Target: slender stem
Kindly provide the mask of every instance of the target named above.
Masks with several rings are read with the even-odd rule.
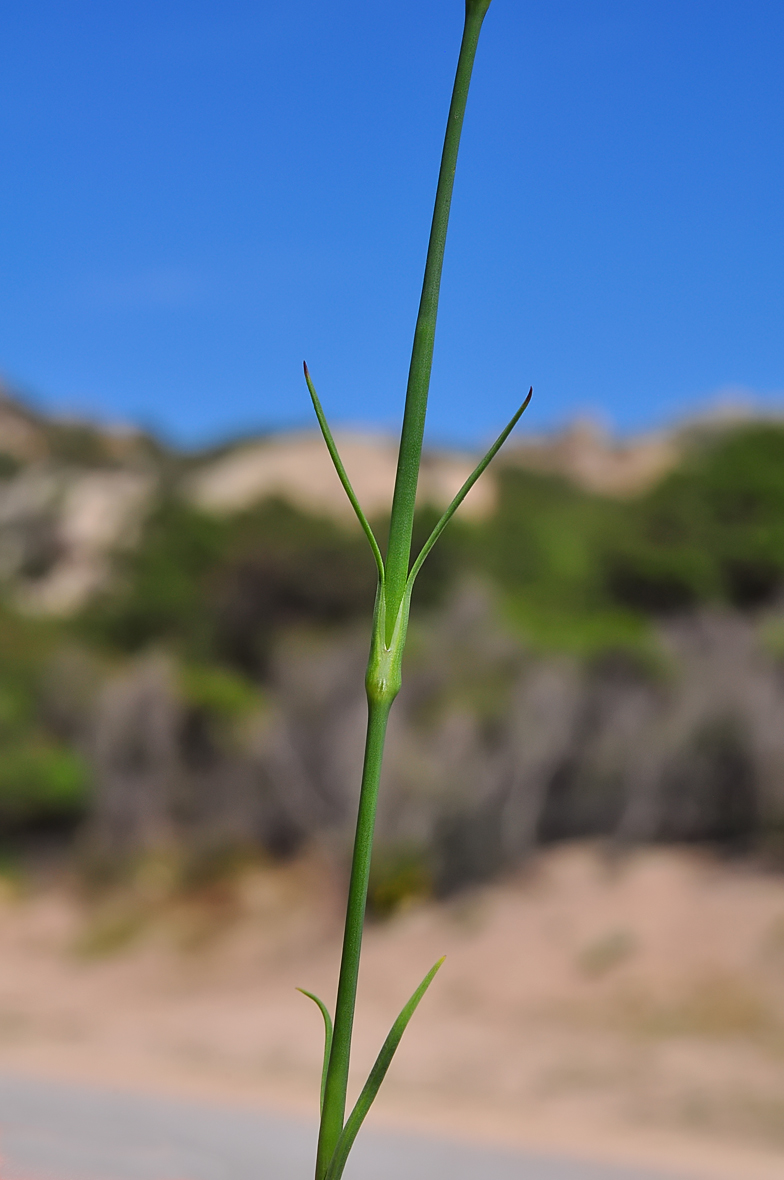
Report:
[[[421,296],[410,365],[386,560],[387,596],[387,633],[389,637],[403,595],[408,574],[416,494],[434,346],[442,269],[459,144],[476,49],[483,19],[490,0],[467,0],[465,24],[445,136]]]
[[[387,724],[391,706],[400,686],[400,669],[406,633],[411,590],[407,584],[416,493],[433,352],[443,258],[460,137],[475,54],[482,22],[491,0],[466,0],[466,18],[447,126],[410,367],[386,562],[382,565],[375,549],[380,576],[367,676],[368,724],[332,1042],[327,1066],[316,1165],[316,1180],[325,1180],[344,1125],[351,1043],[378,792]],[[319,408],[314,389],[310,388],[318,414]]]
[[[392,701],[369,701],[366,745],[350,883],[331,1052],[327,1073],[317,1155],[316,1180],[323,1180],[342,1130],[344,1121],[351,1041],[376,810],[377,799],[387,722]]]

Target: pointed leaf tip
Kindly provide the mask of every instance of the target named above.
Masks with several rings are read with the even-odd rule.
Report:
[[[533,390],[532,385],[525,399],[491,447],[462,486],[434,528],[421,550],[411,568],[407,581],[407,586],[410,590],[427,556],[449,521],[466,496],[497,453],[531,401]]]
[[[323,1017],[325,1032],[325,1041],[321,1081],[320,1100],[320,1107],[323,1111],[325,1089],[333,1036],[333,1023],[329,1012],[323,1001],[313,993],[298,986],[296,990],[314,1002],[319,1009]]]
[[[383,560],[378,544],[371,528],[362,510],[341,460],[310,375],[307,363],[303,361],[304,376],[323,438],[339,479],[370,545],[377,568],[380,582],[383,583],[385,574]]]

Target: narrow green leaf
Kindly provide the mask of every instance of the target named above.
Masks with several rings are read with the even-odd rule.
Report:
[[[317,418],[328,450],[341,483],[369,542],[378,570],[379,578],[383,584],[385,573],[381,552],[370,525],[363,512],[344,467],[310,376],[307,364],[303,363],[304,374]]]
[[[432,968],[399,1014],[388,1035],[355,1105],[347,1120],[332,1157],[325,1180],[340,1180],[350,1151],[362,1124],[376,1096],[409,1021],[444,960],[443,956]]]
[[[532,397],[533,391],[532,386],[523,403],[480,462],[464,483],[438,522],[417,557],[408,576],[407,587],[411,587],[426,558],[451,518],[466,496],[502,446],[527,407]]]
[[[320,1010],[324,1021],[325,1031],[325,1044],[321,1084],[320,1110],[323,1110],[325,1086],[333,1035],[333,1027],[331,1017],[328,1010],[322,1000],[314,994],[302,988],[297,988],[301,993],[312,1000]]]

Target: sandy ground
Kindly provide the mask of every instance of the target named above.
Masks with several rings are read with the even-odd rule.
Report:
[[[576,845],[544,853],[519,876],[443,905],[420,905],[367,932],[356,1036],[356,1080],[359,1085],[399,1008],[437,956],[448,958],[407,1033],[372,1117],[377,1126],[397,1126],[594,1159],[651,1166],[683,1176],[772,1180],[784,1176],[784,877],[692,852],[655,849],[610,862],[591,846]],[[89,902],[63,881],[25,893],[8,885],[0,901],[0,1069],[313,1114],[320,1069],[320,1017],[295,988],[305,986],[332,1001],[339,943],[341,890],[316,857],[282,868],[254,868],[185,897],[172,895],[164,865],[149,864],[130,890]]]

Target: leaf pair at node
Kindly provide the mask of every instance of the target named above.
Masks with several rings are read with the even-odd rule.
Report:
[[[505,428],[464,483],[442,515],[410,568],[410,550],[404,557],[406,568],[398,583],[404,585],[401,601],[390,604],[387,600],[387,569],[374,533],[363,511],[346,472],[306,365],[304,365],[305,378],[323,437],[339,478],[372,550],[378,573],[378,588],[374,618],[373,638],[366,682],[370,706],[380,705],[387,711],[398,689],[410,600],[414,582],[428,555],[451,518],[505,441],[531,400],[532,389]],[[340,1180],[351,1148],[363,1121],[375,1098],[408,1022],[441,965],[442,958],[431,969],[395,1021],[352,1111],[340,1130],[334,1149],[320,1165],[317,1180]],[[330,1014],[323,1001],[310,992],[299,989],[320,1008],[325,1028],[325,1046],[321,1085],[321,1108],[323,1113],[333,1040],[333,1026]],[[386,619],[389,607],[396,613],[394,619]]]
[[[409,595],[415,580],[425,560],[448,523],[471,489],[495,456],[517,423],[530,402],[533,392],[532,386],[523,402],[479,463],[463,484],[437,523],[420,551],[407,576],[406,591]],[[360,505],[344,467],[306,364],[303,365],[308,388],[323,437],[341,483],[370,545],[377,566],[380,588],[384,588],[386,571],[381,551],[372,529]]]
[[[443,956],[433,966],[397,1017],[381,1049],[362,1090],[344,1126],[324,1176],[316,1180],[341,1180],[349,1153],[364,1120],[376,1096],[409,1021],[444,960]],[[325,1028],[325,1046],[321,1087],[321,1108],[323,1109],[325,1087],[332,1042],[332,1021],[326,1005],[313,993],[299,987],[301,992],[313,1001],[321,1011]]]

